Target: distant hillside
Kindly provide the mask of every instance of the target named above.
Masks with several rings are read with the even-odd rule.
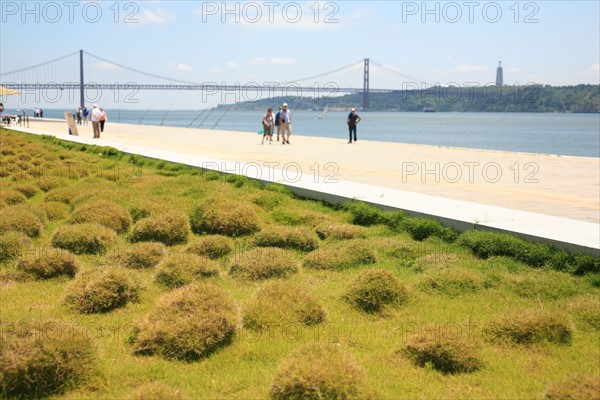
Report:
[[[387,93],[370,93],[370,111],[421,111],[425,108],[432,108],[438,111],[463,112],[547,112],[600,113],[600,85],[583,85],[558,87],[537,85],[524,86],[454,87],[443,87],[439,86],[424,90],[398,91]],[[260,110],[287,102],[295,109],[322,109],[327,103],[330,109],[356,107],[362,106],[362,93],[336,97],[322,98],[288,98],[280,97],[252,102],[237,103],[231,107],[235,110]]]

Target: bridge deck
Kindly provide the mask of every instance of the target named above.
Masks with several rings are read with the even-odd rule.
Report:
[[[329,199],[356,198],[383,206],[404,209],[415,215],[432,215],[462,230],[473,225],[509,231],[578,249],[599,249],[600,242],[600,159],[491,151],[363,141],[351,145],[346,143],[346,128],[340,124],[340,139],[320,138],[293,135],[290,140],[292,144],[283,146],[280,142],[261,145],[261,136],[251,133],[107,123],[102,139],[93,141],[91,125],[80,127],[80,137],[68,136],[65,121],[34,119],[24,132],[51,134],[64,139],[112,146],[128,152],[236,173],[242,173],[265,180],[279,181],[311,196]]]

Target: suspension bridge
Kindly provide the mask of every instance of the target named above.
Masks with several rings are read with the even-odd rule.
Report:
[[[275,94],[279,93],[283,95],[290,92],[312,94],[314,98],[324,93],[330,96],[345,94],[362,94],[362,109],[369,110],[369,93],[387,93],[401,90],[423,88],[432,85],[427,82],[407,75],[395,68],[366,58],[333,70],[298,79],[264,83],[250,82],[244,84],[238,83],[194,82],[171,78],[124,65],[90,53],[83,49],[69,54],[31,66],[0,73],[0,86],[19,91],[26,94],[41,90],[66,90],[72,93],[78,93],[78,100],[81,107],[90,102],[88,92],[106,90],[118,92],[136,92],[142,90],[169,91],[200,91],[206,94],[214,94],[220,92],[250,92]]]

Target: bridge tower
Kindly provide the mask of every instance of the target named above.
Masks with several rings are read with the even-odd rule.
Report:
[[[83,110],[85,103],[84,80],[83,59],[83,50],[80,50],[80,105]]]
[[[363,92],[363,110],[368,110],[369,106],[369,58],[365,58],[364,61],[364,71]]]

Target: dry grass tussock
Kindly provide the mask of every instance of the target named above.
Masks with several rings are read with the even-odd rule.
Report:
[[[207,283],[198,283],[183,287],[162,297],[155,308],[138,326],[131,340],[136,354],[145,355],[159,355],[168,359],[174,359],[188,361],[194,361],[208,356],[219,348],[228,344],[233,337],[237,320],[234,302],[230,295],[215,285]]]
[[[139,242],[154,241],[163,243],[168,246],[187,243],[190,232],[190,225],[186,216],[177,212],[168,212],[143,218],[134,225],[130,237],[131,242]]]
[[[129,302],[133,301],[135,302],[139,301],[139,285],[131,274],[112,268],[105,270],[82,274],[69,284],[65,290],[64,303],[70,308],[84,314],[108,312],[113,309],[125,306]]]
[[[57,220],[66,219],[69,215],[71,210],[69,205],[65,204],[65,203],[53,201],[48,201],[50,202],[45,202],[40,204],[39,206],[45,213],[48,220],[53,221]]]
[[[10,231],[16,231],[21,232],[30,237],[34,237],[39,236],[43,228],[42,218],[28,207],[17,205],[13,205],[11,206],[7,206],[0,209],[0,234]]]
[[[243,317],[244,327],[256,330],[266,329],[280,325],[293,324],[312,325],[320,323],[325,320],[325,312],[322,306],[316,302],[312,296],[305,290],[299,286],[293,284],[286,281],[276,280],[265,284],[247,304],[244,309]]]
[[[219,264],[210,259],[192,254],[182,253],[184,254],[176,253],[170,255],[159,264],[155,277],[155,281],[159,284],[166,287],[173,288],[180,287],[191,283],[196,280],[219,275]]]
[[[96,201],[89,201],[75,208],[71,216],[73,223],[98,223],[111,229],[119,233],[125,233],[129,228],[132,222],[129,212],[123,207],[111,201],[105,200],[98,200]]]
[[[317,236],[313,231],[303,227],[273,226],[269,226],[257,233],[254,239],[257,246],[266,247],[272,247],[289,248],[304,251],[311,251],[315,249],[319,246],[319,241]]]
[[[37,279],[47,279],[57,277],[64,275],[70,277],[74,277],[81,267],[74,254],[66,250],[51,248],[47,248],[40,252],[34,255],[24,257],[20,259],[17,268],[27,274],[32,276]]]
[[[31,240],[24,234],[20,232],[10,231],[0,235],[0,263],[17,257],[21,255],[25,254],[26,250],[31,246]]]
[[[270,390],[270,397],[277,400],[290,399],[356,399],[365,398],[362,391],[364,377],[361,369],[352,356],[335,345],[329,345],[321,343],[311,343],[298,349],[281,362],[278,368]]]
[[[349,304],[367,313],[377,313],[381,312],[387,307],[397,307],[407,302],[408,298],[408,293],[405,287],[393,274],[386,270],[376,269],[370,269],[364,271],[359,274],[346,293],[343,297]]]
[[[570,344],[572,339],[572,330],[566,315],[529,308],[523,309],[512,310],[502,317],[499,322],[490,326],[485,335],[489,341],[502,344],[531,345],[550,343],[564,345]]]
[[[359,238],[364,237],[364,230],[360,227],[352,224],[346,223],[329,222],[325,222],[318,225],[315,230],[320,239],[330,239],[345,240]]]
[[[71,186],[60,186],[52,189],[48,191],[43,201],[54,201],[61,202],[67,204],[71,204],[81,193],[81,188],[75,185]]]
[[[342,270],[375,263],[376,257],[373,247],[367,240],[356,239],[343,242],[332,243],[316,250],[308,254],[304,259],[304,265],[306,268],[317,269]]]
[[[97,223],[83,223],[85,224],[68,225],[64,225],[56,229],[52,237],[52,245],[56,247],[68,250],[76,254],[103,254],[116,242],[117,236],[115,231]]]
[[[23,194],[25,197],[30,198],[34,196],[35,196],[35,194],[39,192],[39,189],[35,186],[31,184],[26,183],[22,183],[14,186],[14,189],[19,192]]]
[[[408,336],[406,345],[401,351],[404,355],[413,361],[417,365],[421,367],[430,367],[443,373],[466,373],[475,371],[481,368],[483,364],[476,353],[477,348],[476,345],[468,335],[461,335],[457,337],[450,335],[439,334],[439,329],[435,325],[430,325],[425,327],[413,335]]]
[[[225,256],[231,253],[234,249],[234,243],[232,239],[226,236],[220,235],[210,235],[206,236],[203,236],[197,239],[188,246],[186,250],[189,253],[195,254],[199,256],[205,256],[213,259],[217,259]]]
[[[158,242],[138,242],[124,249],[119,247],[118,251],[111,255],[111,258],[117,263],[131,269],[140,269],[151,268],[155,266],[166,256],[167,252],[166,246],[162,243]]]
[[[250,234],[260,230],[260,224],[255,210],[253,206],[236,201],[235,200],[216,200],[206,200],[194,208],[190,218],[191,226],[194,233],[199,234],[219,234],[227,236],[236,237]]]
[[[544,400],[600,400],[600,379],[596,376],[575,376],[565,381],[553,383],[549,385],[544,394]]]
[[[19,324],[19,328],[14,331],[10,330],[4,330],[0,344],[0,398],[40,398],[65,392],[90,378],[95,368],[96,355],[92,344],[81,329],[71,324],[67,325],[54,321],[41,321],[27,326]]]
[[[236,277],[252,280],[257,280],[273,278],[284,278],[298,271],[298,267],[299,261],[297,257],[292,251],[273,247],[264,247],[255,249],[236,255],[235,259],[231,262],[230,274]]]
[[[14,205],[23,203],[27,202],[27,197],[22,193],[16,190],[5,188],[4,187],[0,193],[0,201],[2,201],[9,205]]]

